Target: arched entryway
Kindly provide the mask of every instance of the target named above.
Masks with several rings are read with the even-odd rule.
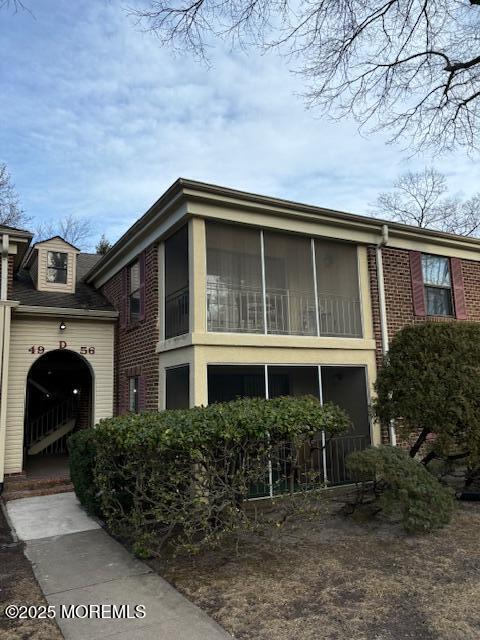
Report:
[[[82,356],[66,349],[59,349],[48,352],[36,360],[29,370],[27,381],[24,438],[24,466],[26,470],[41,468],[47,473],[52,469],[66,468],[68,463],[67,450],[67,440],[74,431],[90,426],[92,422],[93,377],[90,367]]]

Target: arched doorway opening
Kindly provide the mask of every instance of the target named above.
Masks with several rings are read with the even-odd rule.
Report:
[[[89,365],[79,354],[65,349],[51,351],[41,356],[32,366],[28,374],[25,413],[24,440],[24,466],[27,472],[43,472],[47,475],[53,471],[61,472],[68,470],[67,441],[71,434],[78,429],[92,425],[93,392],[93,376]]]

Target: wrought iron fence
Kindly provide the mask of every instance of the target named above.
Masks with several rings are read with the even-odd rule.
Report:
[[[240,333],[264,333],[264,322],[263,293],[261,289],[241,286],[225,283],[207,282],[207,310],[209,331]],[[267,289],[265,296],[267,325],[268,333],[276,334],[317,336],[317,311],[315,297],[308,292],[285,289]],[[362,333],[360,307],[360,301],[355,298],[323,294],[318,296],[318,318],[320,335],[329,336],[360,337]]]
[[[189,287],[184,287],[165,297],[165,339],[188,333],[189,329]]]
[[[250,489],[250,498],[253,499],[311,490],[329,486],[336,486],[348,483],[352,481],[348,474],[345,463],[345,459],[349,453],[367,448],[370,444],[370,438],[366,435],[355,435],[341,436],[324,440],[321,434],[298,447],[290,443],[282,443],[276,447],[263,476]]]

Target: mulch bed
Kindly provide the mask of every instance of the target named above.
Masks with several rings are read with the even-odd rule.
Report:
[[[202,552],[196,557],[173,557],[150,561],[151,566],[194,602],[206,611],[236,638],[243,640],[391,640],[412,639],[433,640],[478,640],[480,636],[480,503],[459,503],[451,524],[442,530],[423,536],[407,536],[397,525],[381,520],[368,524],[356,523],[340,514],[340,504],[329,499],[315,517],[296,517],[274,531],[244,535],[241,539],[226,541],[220,549]]]

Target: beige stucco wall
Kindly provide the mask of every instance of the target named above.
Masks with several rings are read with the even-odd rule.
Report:
[[[164,341],[161,330],[157,349],[159,356],[159,409],[165,409],[165,373],[168,368],[188,364],[190,368],[190,406],[208,404],[207,368],[209,364],[263,365],[268,364],[361,366],[366,368],[369,400],[373,393],[373,386],[376,376],[375,342],[374,337],[366,246],[357,245],[359,289],[361,302],[363,338],[348,338],[208,332],[206,324],[206,260],[205,221],[199,217],[189,219],[190,297],[190,333]],[[292,231],[308,233],[314,236],[335,235],[328,229],[317,223],[308,225],[291,220],[285,225],[285,220],[277,219],[275,226]],[[378,425],[372,425],[372,442],[379,445],[381,437]],[[163,322],[163,283],[160,277],[160,317]],[[248,219],[249,223],[260,225],[267,220],[261,217]],[[209,208],[207,217],[215,217],[220,211],[213,212]],[[227,219],[234,219],[222,209],[221,213]],[[249,217],[235,212],[240,219]],[[204,216],[208,212],[202,209],[200,213]],[[268,226],[274,226],[270,217]],[[342,239],[353,240],[353,236]]]
[[[360,366],[365,367],[366,371],[368,390],[368,402],[373,395],[374,391],[373,385],[376,378],[376,362],[374,350],[360,349],[288,349],[273,347],[215,346],[194,345],[160,354],[159,409],[165,409],[165,372],[167,368],[188,364],[190,368],[190,405],[208,405],[208,395],[207,372],[208,365],[217,364],[258,365],[272,364],[307,365],[329,365]],[[378,425],[372,424],[372,444],[381,444],[381,433]]]
[[[43,346],[46,352],[59,348],[59,341],[64,340],[70,350],[80,354],[81,347],[95,347],[95,353],[83,355],[91,367],[94,387],[93,394],[94,422],[112,415],[113,409],[114,324],[110,321],[89,319],[89,320],[68,318],[64,320],[67,327],[65,331],[60,332],[59,327],[60,319],[56,317],[20,316],[19,314],[12,317],[11,331],[8,396],[5,451],[5,474],[22,471],[24,416],[27,377],[30,367],[42,355],[29,353],[31,346]]]

